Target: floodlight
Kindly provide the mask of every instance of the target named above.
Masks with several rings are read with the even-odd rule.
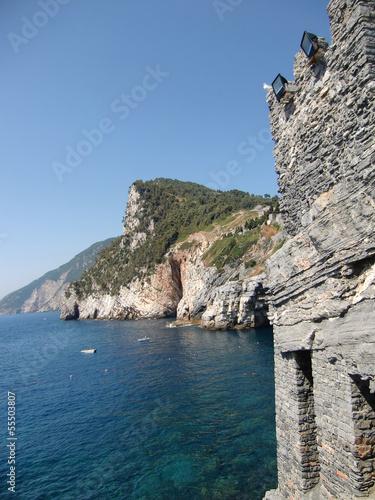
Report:
[[[272,83],[272,87],[276,97],[278,101],[284,96],[287,91],[285,84],[289,82],[279,73]]]
[[[318,49],[318,40],[317,36],[311,33],[304,31],[304,32],[300,46],[308,58],[310,59],[314,56]]]

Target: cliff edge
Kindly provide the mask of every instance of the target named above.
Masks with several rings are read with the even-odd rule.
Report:
[[[275,339],[276,414],[279,486],[274,498],[351,500],[373,494],[375,474],[375,341],[373,325],[375,321],[375,140],[375,2],[371,0],[332,0],[328,6],[333,42],[329,48],[325,41],[318,38],[321,49],[315,60],[309,62],[302,50],[295,56],[293,90],[278,101],[272,93],[268,94],[271,128],[276,145],[274,151],[281,196],[280,206],[288,236],[287,241],[276,257],[271,257],[266,264]]]

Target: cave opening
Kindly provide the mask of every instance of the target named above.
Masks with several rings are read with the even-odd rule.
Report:
[[[172,276],[171,277],[174,290],[177,297],[177,302],[176,307],[178,303],[181,299],[182,299],[184,290],[183,289],[183,285],[181,275],[181,262],[174,259],[170,259],[169,262]]]

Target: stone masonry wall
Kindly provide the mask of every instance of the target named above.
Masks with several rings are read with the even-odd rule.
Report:
[[[354,428],[352,420],[352,411],[351,392],[352,382],[347,373],[347,368],[344,359],[337,359],[336,355],[327,351],[315,351],[313,355],[315,391],[317,423],[318,429],[319,458],[321,471],[321,484],[322,498],[337,498],[350,500],[360,495],[358,490],[362,485],[357,463],[353,454],[354,448]]]
[[[314,396],[312,388],[311,367],[309,352],[305,351],[301,357],[301,353],[285,353],[275,358],[275,370],[278,375],[278,382],[276,386],[276,413],[278,448],[279,474],[280,493],[287,499],[290,492],[301,491],[308,491],[319,482],[319,472],[320,468],[318,457]],[[294,453],[289,453],[292,446]]]
[[[375,162],[375,0],[331,0],[328,6],[332,36],[331,46],[319,38],[322,49],[314,64],[310,65],[302,50],[295,56],[293,89],[279,103],[271,91],[268,95],[271,128],[275,144],[274,152],[281,196],[281,211],[289,238],[282,248],[267,264],[267,281],[270,291],[275,343],[276,415],[278,449],[278,490],[265,496],[269,499],[301,500],[375,498]]]

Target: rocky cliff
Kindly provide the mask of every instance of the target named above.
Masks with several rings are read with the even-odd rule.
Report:
[[[268,94],[271,128],[276,145],[274,150],[281,194],[281,208],[288,236],[286,243],[277,255],[268,260],[266,265],[273,317],[275,346],[276,408],[279,489],[266,498],[321,499],[336,499],[351,500],[373,494],[375,475],[375,348],[373,324],[375,319],[375,103],[375,0],[332,0],[328,6],[333,42],[331,46],[319,38],[320,53],[310,64],[302,50],[295,56],[293,91],[287,92],[279,103],[272,93]]]
[[[277,224],[267,224],[269,212],[278,200],[267,200],[237,191],[220,193],[189,183],[159,179],[145,183],[138,181],[131,186],[124,225],[124,234],[104,252],[100,256],[96,265],[68,290],[66,302],[62,309],[61,319],[122,319],[176,317],[179,322],[195,322],[212,329],[246,328],[268,324],[264,279],[264,263],[280,244],[283,237]],[[273,219],[280,218],[273,212]]]
[[[34,281],[28,285],[16,291],[9,294],[0,301],[0,314],[10,314],[40,312],[55,311],[60,309],[65,300],[65,292],[70,282],[79,279],[85,270],[92,266],[99,252],[111,243],[114,238],[109,239],[96,243],[77,255],[67,263],[54,270],[48,272],[40,278]]]

